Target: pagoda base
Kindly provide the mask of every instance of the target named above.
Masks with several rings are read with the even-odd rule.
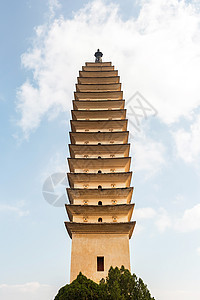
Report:
[[[97,283],[103,278],[106,278],[108,271],[111,266],[120,268],[123,265],[125,268],[130,270],[129,238],[129,234],[85,234],[73,233],[72,245],[71,258],[71,271],[70,280],[71,282],[76,279],[76,278],[80,271],[81,273]],[[103,271],[97,271],[98,257],[103,258]]]

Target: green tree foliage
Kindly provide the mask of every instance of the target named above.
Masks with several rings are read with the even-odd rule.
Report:
[[[91,280],[89,279],[80,272],[76,279],[70,284],[68,284],[60,289],[56,297],[55,296],[55,300],[76,300],[80,299],[89,300],[98,299],[99,293],[99,285]]]
[[[70,284],[68,284],[60,289],[57,295],[54,300],[117,300],[155,300],[151,295],[147,287],[144,283],[141,278],[138,279],[135,274],[131,275],[130,271],[126,269],[122,266],[120,269],[117,267],[115,268],[111,267],[106,278],[101,280],[99,284],[96,283],[86,277],[80,273],[74,281]]]

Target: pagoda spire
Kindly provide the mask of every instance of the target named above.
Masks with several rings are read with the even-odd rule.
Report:
[[[68,179],[70,187],[67,191],[69,202],[65,207],[70,221],[64,223],[68,233],[72,239],[71,260],[71,282],[81,272],[89,278],[97,282],[103,277],[106,277],[110,266],[130,268],[129,240],[134,230],[135,222],[131,221],[134,205],[131,201],[133,189],[130,185],[132,174],[130,167],[131,160],[129,156],[130,146],[128,142],[128,136],[125,103],[121,89],[120,77],[111,62],[102,62],[102,54],[98,49],[95,54],[96,62],[86,62],[79,74],[74,95],[70,136],[71,144],[69,145],[70,155],[68,159],[69,168]]]

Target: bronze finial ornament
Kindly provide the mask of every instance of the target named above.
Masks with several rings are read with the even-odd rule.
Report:
[[[97,63],[101,63],[102,61],[102,59],[103,53],[99,51],[101,50],[97,49],[97,53],[96,51],[94,55],[95,57],[95,62]]]

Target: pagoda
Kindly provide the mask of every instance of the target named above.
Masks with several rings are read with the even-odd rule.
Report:
[[[98,50],[95,54],[96,62],[86,62],[79,74],[74,95],[70,137],[71,143],[69,147],[70,151],[68,180],[70,188],[66,188],[70,204],[65,205],[70,222],[64,222],[69,235],[72,239],[70,281],[74,280],[80,272],[96,282],[107,275],[109,268],[124,265],[125,268],[130,269],[129,239],[131,238],[135,224],[131,219],[134,206],[131,202],[133,190],[130,186],[132,174],[130,167],[131,158],[129,156],[130,144],[128,144],[128,136],[125,103],[121,89],[120,77],[110,62],[102,62],[102,53]]]

